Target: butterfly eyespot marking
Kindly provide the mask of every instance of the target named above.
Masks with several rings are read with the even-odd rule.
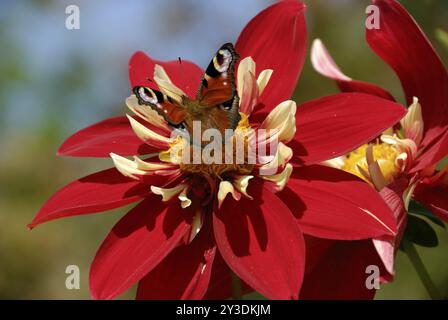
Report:
[[[222,49],[218,51],[217,55],[213,58],[213,62],[215,69],[221,73],[226,73],[227,69],[228,70],[232,60],[232,53],[227,49]]]
[[[158,100],[148,88],[144,87],[140,87],[138,90],[138,94],[140,98],[144,101],[154,104],[158,104]]]

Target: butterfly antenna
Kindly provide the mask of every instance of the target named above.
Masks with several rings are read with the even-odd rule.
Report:
[[[189,89],[189,85],[187,84],[183,70],[183,66],[181,57],[178,57],[180,71],[182,79],[183,85],[186,89]]]

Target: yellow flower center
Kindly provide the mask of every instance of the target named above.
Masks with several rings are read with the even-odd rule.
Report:
[[[160,160],[166,162],[174,162],[178,164],[180,168],[184,173],[205,174],[218,179],[224,179],[227,174],[242,174],[246,175],[252,172],[254,164],[249,163],[248,159],[249,155],[249,140],[251,129],[249,122],[245,114],[240,113],[241,117],[233,136],[222,146],[222,150],[221,157],[217,156],[217,161],[205,163],[202,154],[199,160],[200,163],[197,163],[192,145],[188,143],[186,139],[179,135],[170,145],[169,149],[159,153]],[[242,156],[237,157],[237,153],[242,151]],[[238,149],[238,144],[244,147]],[[214,153],[212,150],[211,154],[214,159]],[[185,159],[189,159],[186,163]],[[227,146],[231,144],[233,146]]]
[[[396,178],[400,171],[399,167],[396,160],[400,153],[395,146],[385,143],[379,142],[371,145],[372,147],[374,161],[376,161],[387,183],[391,182]],[[365,174],[370,172],[369,165],[366,156],[366,152],[369,145],[365,144],[347,155],[343,165],[341,169],[345,171],[353,174],[370,183],[372,183],[371,179]]]

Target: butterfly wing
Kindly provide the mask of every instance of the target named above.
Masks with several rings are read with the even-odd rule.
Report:
[[[213,122],[217,122],[218,129],[235,129],[240,119],[239,110],[239,100],[235,84],[234,67],[239,57],[231,43],[226,43],[219,49],[209,64],[200,85],[197,96],[200,105],[205,107],[216,106],[217,108],[212,109],[210,113],[211,117],[215,118]]]
[[[147,87],[141,86],[137,86],[132,89],[137,98],[140,105],[145,105],[149,106],[159,114],[172,126],[178,128],[182,128],[187,112],[186,108],[170,97],[165,95],[161,92]]]

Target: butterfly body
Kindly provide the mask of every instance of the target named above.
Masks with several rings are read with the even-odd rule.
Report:
[[[202,132],[208,129],[218,129],[223,135],[226,129],[235,129],[240,119],[239,110],[239,98],[236,89],[234,73],[234,66],[239,57],[235,51],[232,44],[228,43],[222,46],[217,52],[208,66],[200,84],[196,98],[192,99],[184,95],[176,99],[175,94],[170,93],[176,90],[170,90],[165,87],[164,93],[144,86],[138,86],[133,88],[133,92],[138,97],[139,104],[148,106],[155,110],[173,127],[187,130],[191,135],[193,132],[193,124],[195,120],[200,122]]]

